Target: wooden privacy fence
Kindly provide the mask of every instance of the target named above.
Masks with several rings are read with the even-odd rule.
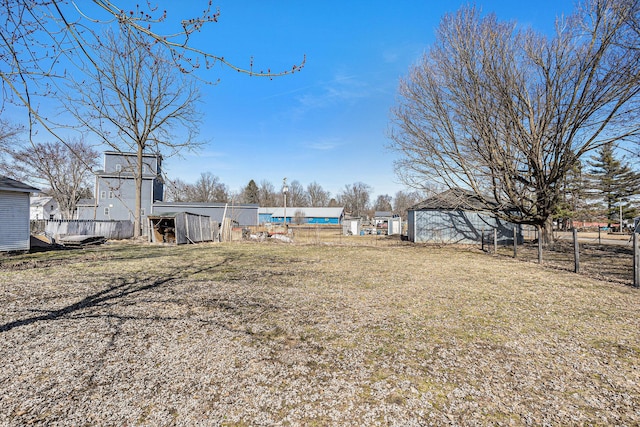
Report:
[[[626,282],[632,281],[634,287],[640,287],[640,233],[634,233],[614,243],[604,244],[600,235],[595,239],[580,241],[577,230],[573,229],[570,237],[565,236],[565,240],[557,240],[544,250],[545,254],[545,264],[569,268],[576,273],[584,273],[611,278],[615,277]],[[513,258],[530,259],[537,256],[537,263],[543,264],[543,248],[541,240],[536,234],[534,243],[519,245],[515,239],[511,248],[506,245],[501,245],[500,252],[505,253],[512,253]],[[500,251],[495,229],[482,232],[481,247],[483,251],[496,254]]]
[[[31,233],[43,233],[56,239],[66,236],[73,235],[84,235],[89,236],[93,235],[104,236],[106,239],[119,240],[132,238],[134,234],[134,226],[132,222],[128,220],[40,220],[32,221]]]

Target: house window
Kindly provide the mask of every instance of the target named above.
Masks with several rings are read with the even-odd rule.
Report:
[[[106,197],[106,191],[101,191],[101,199],[105,199]]]
[[[113,191],[109,191],[109,199],[113,199],[114,198],[114,194]]]
[[[104,215],[108,216],[109,214],[109,209],[110,208],[106,207],[104,209]]]

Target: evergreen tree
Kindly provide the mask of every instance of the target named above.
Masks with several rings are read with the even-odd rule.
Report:
[[[636,210],[630,206],[629,201],[630,197],[640,192],[640,175],[631,169],[629,163],[616,158],[615,147],[613,143],[609,143],[600,147],[587,163],[590,167],[589,174],[590,188],[602,207],[610,225],[619,221],[621,205],[623,219],[633,218],[636,214]]]
[[[583,162],[577,162],[567,173],[562,182],[562,187],[561,198],[554,211],[554,218],[562,229],[567,229],[573,227],[573,220],[579,220],[586,221],[592,219],[592,213],[589,208],[586,179],[583,169]]]
[[[253,179],[248,183],[243,192],[243,199],[244,203],[253,204],[259,204],[259,189],[257,185]]]

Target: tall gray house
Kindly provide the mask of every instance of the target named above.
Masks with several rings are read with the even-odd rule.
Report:
[[[135,202],[136,191],[134,174],[136,170],[136,153],[104,152],[104,169],[96,172],[95,193],[95,198],[81,201],[78,205],[78,219],[115,220],[134,220]],[[151,214],[153,201],[163,201],[163,182],[161,176],[162,156],[158,154],[143,154],[142,206],[141,204],[142,225],[146,225],[146,216]]]

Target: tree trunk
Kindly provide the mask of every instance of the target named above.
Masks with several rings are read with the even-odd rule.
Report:
[[[553,219],[550,215],[541,226],[539,236],[542,240],[543,246],[547,246],[553,242]]]
[[[136,189],[136,193],[134,217],[134,237],[140,237],[142,233],[141,232],[141,214],[142,192],[143,161],[143,147],[139,143],[137,153],[136,180],[135,178]]]

